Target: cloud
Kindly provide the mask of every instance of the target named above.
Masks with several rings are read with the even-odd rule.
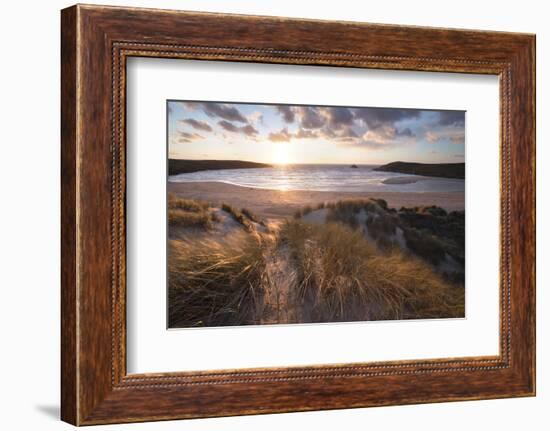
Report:
[[[364,134],[362,138],[365,143],[369,143],[375,145],[383,145],[394,140],[396,136],[396,129],[390,126],[385,126],[375,129],[371,130],[367,130]]]
[[[416,136],[411,130],[410,128],[405,128],[401,130],[397,130],[396,133],[397,136],[406,137],[411,137],[411,138]]]
[[[311,130],[324,128],[340,129],[344,127],[353,125],[354,119],[352,111],[346,107],[326,107],[304,106],[298,106],[294,107],[285,105],[279,105],[274,107],[283,119],[285,123],[290,124],[297,122],[299,127],[304,130]]]
[[[305,129],[319,129],[325,125],[326,120],[320,113],[319,108],[305,106],[295,107],[299,122],[301,127]]]
[[[312,139],[316,138],[329,139],[338,139],[350,141],[358,136],[352,127],[355,123],[353,112],[349,108],[343,107],[315,107],[302,106],[294,108],[299,128],[294,137],[301,139]]]
[[[367,120],[362,119],[357,120],[352,109],[343,107],[298,107],[296,111],[299,127],[295,133],[290,132],[286,129],[270,135],[271,140],[288,141],[293,138],[298,139],[320,139],[332,141],[339,144],[363,146],[371,148],[378,148],[409,143],[417,136],[409,127],[399,128],[394,125],[393,119],[415,117],[418,113],[409,114],[408,110],[399,110],[402,112],[395,115],[387,114],[378,115],[378,114],[371,115],[369,121],[373,127],[368,127]]]
[[[353,125],[354,121],[354,117],[353,113],[350,108],[342,107],[325,107],[320,110],[321,114],[326,118],[327,126],[333,129],[340,129],[344,127]]]
[[[464,144],[464,133],[465,113],[461,111],[445,111],[390,108],[353,108],[333,106],[302,106],[276,105],[250,106],[243,108],[237,104],[210,102],[182,102],[188,110],[198,111],[215,120],[200,121],[193,118],[187,118],[179,121],[199,132],[212,132],[229,143],[239,135],[256,140],[261,137],[272,142],[288,142],[294,140],[322,140],[338,145],[365,147],[373,149],[384,148],[388,149],[412,143],[420,136],[425,142],[436,143],[440,141],[458,144]],[[191,133],[190,136],[180,136],[181,142],[191,142],[200,139]],[[273,118],[274,114],[280,118],[276,123],[283,123],[282,128],[264,122]]]
[[[287,128],[283,128],[279,132],[271,133],[268,135],[268,139],[273,142],[288,142],[292,139],[293,135],[289,132]]]
[[[230,131],[228,132],[238,133],[239,129],[238,127],[228,121],[222,120],[218,122],[218,125],[222,127],[225,130]]]
[[[229,104],[225,104],[213,102],[186,102],[185,105],[188,109],[193,111],[201,109],[204,113],[210,117],[215,118],[221,118],[225,120],[244,123],[248,123],[248,120],[246,118],[236,107]]]
[[[460,132],[462,133],[459,133],[449,136],[450,141],[454,144],[464,144],[465,142],[465,136],[464,132]]]
[[[358,143],[360,145],[372,148],[379,148],[391,146],[395,146],[407,144],[413,142],[416,135],[408,128],[400,130],[388,123],[382,126],[367,130],[363,135],[361,139]]]
[[[319,137],[319,133],[311,130],[308,130],[300,128],[295,134],[294,137],[298,139],[310,139],[317,138]]]
[[[287,105],[277,105],[275,108],[281,115],[284,121],[289,124],[294,122],[295,120],[295,113],[293,108]]]
[[[247,136],[252,137],[256,136],[259,133],[252,125],[248,124],[245,126],[237,126],[225,120],[218,121],[218,125],[228,132],[235,133],[241,133]]]
[[[438,134],[432,131],[427,131],[425,135],[426,140],[431,143],[436,143],[440,138]]]
[[[442,126],[447,126],[464,127],[465,123],[465,111],[439,111],[439,117],[438,124]]]
[[[323,128],[314,130],[308,129],[300,128],[294,133],[289,132],[287,128],[286,128],[275,134],[271,134],[274,136],[279,136],[288,140],[291,138],[298,139],[321,139],[341,141],[346,141],[350,142],[359,137],[352,127],[347,126],[336,130],[333,129],[328,126],[324,126]]]
[[[417,136],[409,127],[401,128],[396,125],[399,121],[414,119],[420,116],[420,110],[371,108],[325,107],[305,109],[299,112],[300,128],[295,137],[306,138],[311,138],[315,137],[330,140],[334,140],[342,144],[363,146],[371,148],[378,148],[409,143]]]
[[[249,123],[253,123],[256,124],[258,123],[263,124],[264,119],[263,114],[259,111],[255,111],[248,115],[247,114],[247,119]]]
[[[180,120],[180,123],[187,124],[193,127],[194,128],[199,130],[211,132],[212,130],[211,126],[208,123],[196,120],[191,118],[186,118],[188,119],[184,119]]]
[[[177,135],[177,142],[180,143],[191,143],[200,140],[204,139],[205,138],[201,135],[196,133],[189,133],[181,131],[179,131]]]
[[[353,110],[354,118],[359,120],[370,129],[377,129],[389,126],[395,127],[395,123],[402,121],[419,118],[421,110],[407,109],[373,108],[354,108]]]
[[[438,130],[432,130],[426,131],[425,136],[424,134],[426,140],[431,143],[434,144],[441,141],[449,141],[454,144],[464,144],[465,140],[465,135],[463,127],[456,127],[452,126],[450,127],[445,127]]]
[[[330,139],[340,141],[345,141],[349,143],[353,143],[360,135],[356,133],[354,129],[350,126],[346,126],[336,129],[327,126],[319,131],[319,137],[326,139]]]
[[[241,127],[240,130],[243,133],[248,136],[254,136],[258,135],[258,132],[252,125],[248,124],[248,125]]]
[[[427,141],[431,143],[436,143],[441,141],[445,141],[460,145],[465,143],[465,111],[438,111],[435,119],[426,124],[426,129],[424,136]]]

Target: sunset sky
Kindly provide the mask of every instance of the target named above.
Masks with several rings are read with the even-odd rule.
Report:
[[[205,102],[168,101],[168,131],[169,157],[183,159],[221,159],[244,160],[271,163],[283,163],[374,164],[394,161],[429,162],[463,162],[465,143],[465,113],[461,111],[441,111],[413,109],[372,108],[250,104]]]

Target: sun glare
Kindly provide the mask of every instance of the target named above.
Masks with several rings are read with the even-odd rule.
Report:
[[[285,144],[277,144],[274,149],[273,153],[272,158],[274,164],[282,165],[286,165],[292,163],[290,151],[291,153],[290,144],[283,143]]]

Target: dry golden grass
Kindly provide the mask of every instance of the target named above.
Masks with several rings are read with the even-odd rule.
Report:
[[[250,210],[246,208],[239,210],[230,205],[226,203],[222,203],[221,209],[232,216],[232,218],[248,230],[252,230],[251,222],[265,226],[265,221],[261,220]]]
[[[169,193],[168,196],[168,209],[178,209],[193,212],[203,212],[207,210],[210,206],[207,202],[199,200],[191,199],[184,199],[177,196],[175,194]]]
[[[203,201],[180,198],[172,194],[168,194],[168,222],[171,227],[187,227],[209,229],[212,227],[212,222],[217,221],[217,217],[214,212],[209,212],[209,204]]]
[[[438,274],[426,264],[395,250],[388,254],[380,254],[364,237],[361,233],[339,223],[328,223],[324,225],[315,225],[292,221],[285,224],[280,238],[289,245],[298,273],[297,297],[309,307],[310,320],[315,322],[447,317],[461,317],[464,312],[463,290],[444,282]]]
[[[298,219],[304,216],[305,216],[315,210],[315,208],[309,205],[307,205],[295,211],[294,216],[295,219]],[[316,208],[319,209],[321,208]]]
[[[396,239],[397,228],[400,228],[408,251],[432,265],[439,267],[448,263],[450,257],[454,262],[447,268],[446,277],[460,283],[464,284],[464,250],[465,246],[464,211],[455,211],[448,213],[442,208],[434,206],[407,208],[402,207],[399,211],[387,207],[387,202],[381,199],[351,199],[321,204],[319,208],[327,208],[326,222],[338,222],[355,229],[361,227],[362,210],[366,216],[366,224],[369,236],[376,241],[379,249],[385,251],[400,246]],[[313,210],[311,206],[306,206],[295,213],[295,218],[299,219]]]
[[[261,312],[262,297],[266,283],[266,266],[262,250],[262,244],[258,238],[243,231],[239,231],[225,237],[216,239],[199,239],[187,241],[170,240],[169,245],[169,327],[217,326],[238,325],[258,323]]]
[[[194,212],[186,211],[178,209],[169,209],[168,213],[168,217],[169,225],[173,227],[198,227],[207,229],[211,227],[212,225],[211,217],[209,213],[205,211],[203,212]]]
[[[352,229],[356,229],[359,227],[359,223],[357,219],[357,213],[348,210],[344,210],[337,208],[331,208],[328,213],[326,217],[326,222],[329,223],[336,223],[336,222],[344,224],[352,228]]]
[[[202,228],[195,236],[169,240],[169,327],[221,326],[258,324],[266,320],[265,298],[272,297],[277,284],[286,286],[288,302],[279,306],[292,308],[293,322],[283,321],[278,323],[327,322],[464,317],[464,287],[459,283],[451,283],[438,274],[424,252],[431,248],[426,245],[426,232],[417,238],[418,250],[414,252],[428,261],[423,261],[398,247],[380,247],[380,240],[394,235],[399,224],[404,222],[396,211],[387,208],[384,201],[364,200],[350,200],[305,207],[299,213],[298,218],[316,209],[328,209],[327,220],[324,224],[304,223],[299,218],[288,220],[276,234],[277,240],[273,240],[273,232],[267,234],[253,228],[261,221],[247,209],[238,210],[226,203],[220,208],[245,227],[224,235],[210,229],[217,212],[205,202],[181,199],[169,196],[169,226]],[[432,217],[448,217],[433,212],[439,210],[433,207],[428,214],[413,209],[405,214],[407,224],[411,219],[420,229],[429,224]],[[369,241],[356,221],[362,210],[367,212],[367,224],[373,243]],[[281,281],[275,269],[283,266],[289,275]],[[460,214],[450,219],[460,228]],[[440,220],[442,228],[445,219]]]
[[[352,212],[356,214],[363,210],[370,212],[378,212],[383,209],[387,209],[387,202],[381,199],[347,199],[326,204],[326,207],[339,212]]]
[[[248,218],[244,216],[242,212],[230,205],[226,203],[223,203],[221,209],[231,215],[234,220],[240,224],[245,228],[250,231],[251,227],[250,221]]]
[[[246,208],[242,208],[241,211],[242,215],[245,217],[249,220],[255,223],[259,223],[261,222],[254,213],[250,210]]]

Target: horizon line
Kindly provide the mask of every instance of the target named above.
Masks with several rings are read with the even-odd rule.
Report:
[[[263,164],[272,165],[373,165],[378,164],[401,163],[408,163],[431,164],[465,164],[465,161],[459,162],[450,162],[445,161],[435,162],[407,161],[400,160],[396,160],[385,162],[360,162],[354,161],[343,163],[317,162],[300,162],[278,163],[248,160],[244,159],[212,159],[204,158],[198,159],[184,158],[170,157],[169,155],[168,160],[202,161],[223,161],[246,162]]]

